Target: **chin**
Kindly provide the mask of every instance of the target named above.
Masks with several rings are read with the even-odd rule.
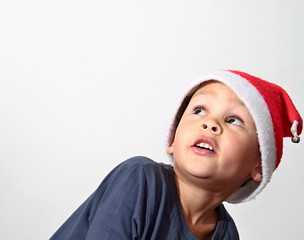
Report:
[[[188,173],[194,177],[198,178],[207,179],[205,178],[210,178],[211,176],[212,175],[210,171],[209,171],[204,167],[205,168],[199,167],[201,168],[197,167],[193,167],[195,168],[188,169]]]

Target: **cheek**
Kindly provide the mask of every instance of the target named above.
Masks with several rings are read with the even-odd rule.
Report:
[[[186,148],[190,145],[191,141],[191,137],[190,124],[186,124],[182,123],[183,124],[179,124],[178,129],[177,127],[175,135],[171,146],[167,149],[167,153],[176,155],[181,153],[186,150]]]
[[[255,132],[250,132],[252,133],[245,137],[246,141],[244,139],[244,145],[246,149],[247,147],[248,153],[249,151],[252,155],[256,156],[259,155],[259,146],[257,136]]]
[[[176,143],[183,141],[190,133],[191,131],[190,132],[191,126],[190,128],[191,124],[191,123],[184,122],[180,122],[180,123],[176,130],[174,141]]]
[[[230,161],[234,163],[238,162],[239,163],[244,163],[242,162],[248,163],[252,161],[257,159],[259,155],[259,151],[257,141],[255,136],[249,135],[239,135],[233,134],[229,136],[227,136],[228,141],[229,140],[225,146],[225,152],[227,153],[227,157],[229,156]]]
[[[250,167],[256,163],[256,161],[258,161],[260,157],[259,152],[259,148],[256,137],[254,135],[253,137],[249,137],[246,139],[244,139],[242,145],[241,144],[242,148],[240,151],[240,154],[242,157],[245,163],[248,167]]]

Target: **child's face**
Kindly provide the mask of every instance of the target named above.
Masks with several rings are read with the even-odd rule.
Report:
[[[228,192],[233,192],[238,188],[247,180],[251,178],[256,181],[261,181],[260,155],[255,125],[253,120],[248,110],[231,89],[219,82],[211,82],[206,84],[196,91],[185,110],[176,130],[175,137],[172,144],[167,151],[169,154],[173,154],[174,162],[174,170],[178,177],[184,180],[194,179],[198,180],[203,179],[210,179],[214,184],[209,186],[218,190],[223,189]]]

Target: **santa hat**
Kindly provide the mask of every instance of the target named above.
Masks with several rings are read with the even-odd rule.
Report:
[[[264,188],[270,180],[273,172],[278,166],[281,160],[283,147],[283,137],[291,137],[292,142],[297,143],[300,141],[299,133],[301,133],[303,124],[302,119],[289,96],[281,87],[277,85],[243,72],[231,70],[217,71],[204,74],[195,79],[184,94],[174,118],[170,131],[168,141],[168,147],[172,144],[179,121],[192,96],[198,88],[201,83],[212,80],[222,82],[232,90],[246,106],[251,114],[256,126],[261,158],[262,173],[263,177],[262,182],[257,182],[250,180],[225,200],[231,203],[236,203],[245,202],[255,198]]]

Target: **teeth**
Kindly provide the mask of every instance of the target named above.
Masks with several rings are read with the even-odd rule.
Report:
[[[198,147],[208,149],[212,151],[213,151],[213,149],[209,144],[205,143],[199,143],[195,145]]]

